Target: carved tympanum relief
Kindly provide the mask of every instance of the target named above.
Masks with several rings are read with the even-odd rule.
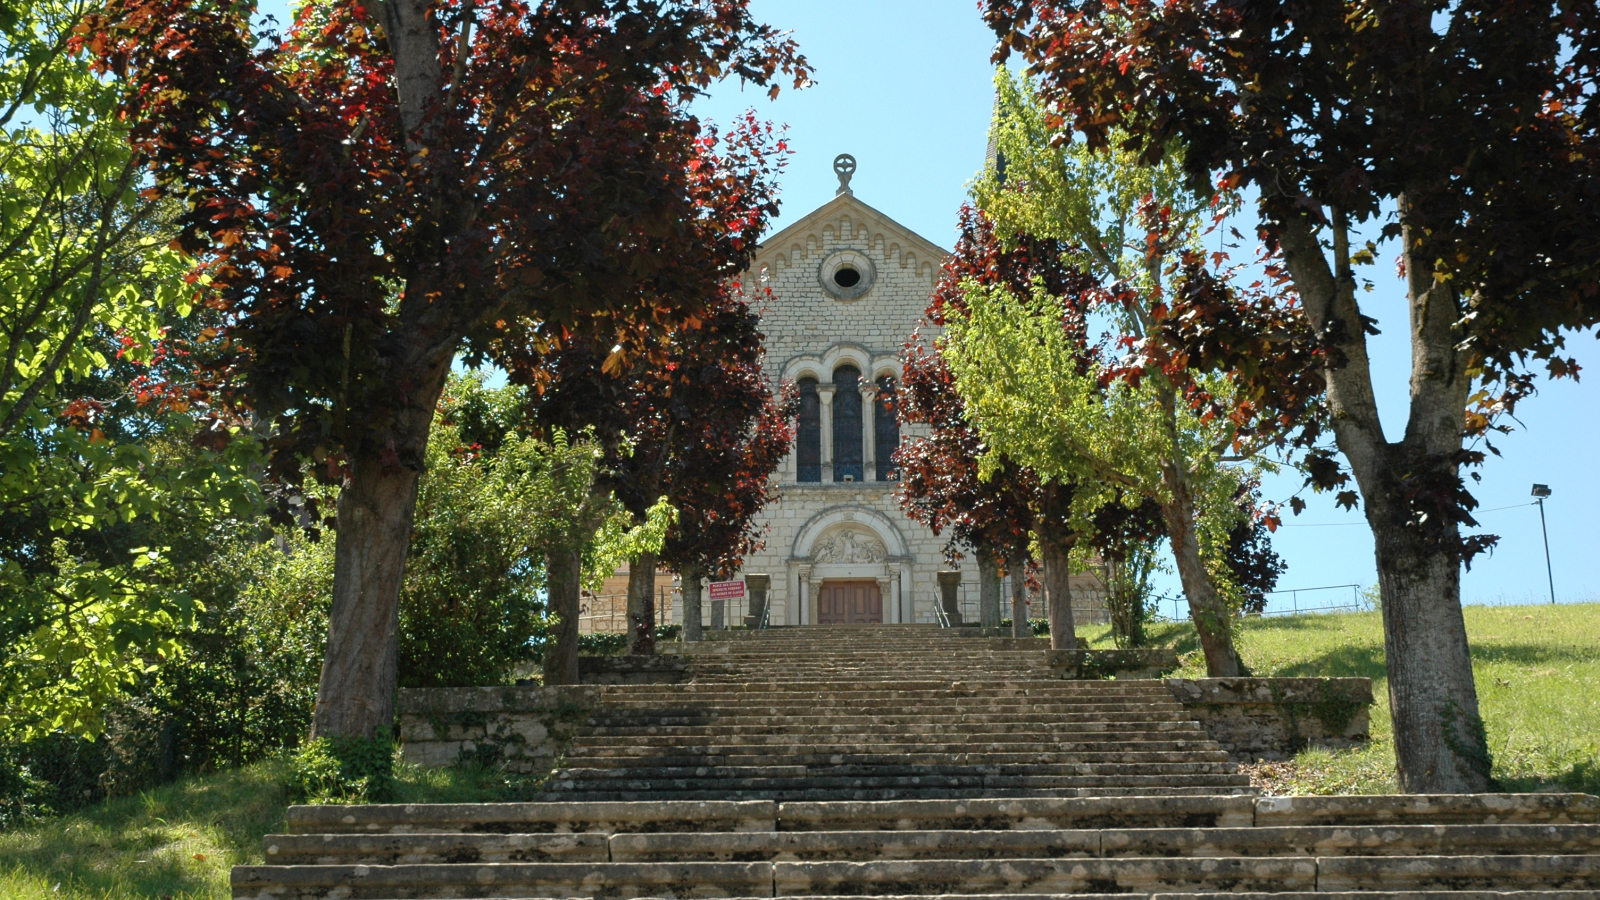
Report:
[[[883,541],[864,532],[852,530],[840,530],[817,545],[813,550],[813,561],[819,564],[866,564],[883,562],[888,554]]]

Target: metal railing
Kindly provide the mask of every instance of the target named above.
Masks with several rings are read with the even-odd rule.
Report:
[[[1073,607],[1076,624],[1102,624],[1109,621],[1109,614],[1106,610],[1106,593],[1102,591],[1075,590],[1072,595]],[[972,625],[981,621],[980,605],[976,589],[969,591],[967,582],[962,582],[956,606],[963,624]],[[1042,618],[1046,616],[1047,604],[1043,594],[1030,594],[1030,618]],[[1000,601],[1002,619],[1011,618],[1011,600],[1008,583],[1003,580]],[[943,607],[942,596],[936,596],[934,604],[936,620],[942,627],[951,627],[950,619]]]
[[[1287,596],[1288,606],[1280,604],[1273,609],[1273,601],[1269,599],[1267,608],[1261,612],[1248,614],[1262,616],[1288,616],[1318,613],[1336,613],[1365,611],[1367,607],[1360,601],[1360,584],[1342,584],[1304,588],[1284,589],[1265,592],[1268,597]],[[1349,601],[1319,605],[1300,605],[1299,600],[1300,595],[1320,592],[1349,590]],[[1167,595],[1155,595],[1158,603],[1172,603],[1174,611],[1171,621],[1187,621],[1189,617],[1186,598]]]

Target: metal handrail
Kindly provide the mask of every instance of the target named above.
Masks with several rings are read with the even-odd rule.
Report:
[[[757,630],[766,630],[769,625],[771,614],[772,604],[769,596],[763,607],[763,614],[757,626]]]

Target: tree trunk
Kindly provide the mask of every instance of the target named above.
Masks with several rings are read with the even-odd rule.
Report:
[[[1455,561],[1430,550],[1407,529],[1373,525],[1385,635],[1388,687],[1396,747],[1399,789],[1408,793],[1481,792],[1492,789],[1491,765],[1470,664],[1470,652],[1460,602],[1446,602],[1459,597],[1459,566]],[[1441,665],[1437,662],[1467,660],[1466,664]]]
[[[1187,599],[1205,657],[1209,677],[1238,677],[1241,673],[1240,662],[1232,640],[1232,615],[1217,593],[1204,567],[1194,526],[1194,511],[1192,500],[1185,488],[1173,492],[1175,499],[1162,507],[1180,580]]]
[[[702,640],[701,599],[703,585],[704,573],[696,568],[685,568],[681,574],[682,602],[682,620],[683,638],[684,642],[696,642]]]
[[[1032,636],[1028,613],[1026,568],[1028,560],[1027,554],[1020,552],[1012,554],[1006,565],[1011,582],[1012,614],[1012,637],[1023,638]]]
[[[1472,389],[1471,368],[1458,339],[1459,302],[1448,282],[1433,282],[1431,261],[1405,252],[1412,359],[1408,419],[1403,441],[1388,443],[1379,418],[1344,218],[1336,210],[1330,217],[1334,262],[1332,266],[1308,221],[1286,217],[1280,245],[1309,322],[1338,348],[1324,371],[1336,442],[1356,480],[1374,541],[1383,605],[1386,659],[1399,786],[1409,793],[1483,792],[1492,788],[1489,753],[1479,711],[1459,594],[1459,529],[1452,517],[1467,403]],[[1404,221],[1405,199],[1401,198],[1402,249],[1416,246]]]
[[[1069,532],[1064,537],[1049,530],[1041,530],[1039,537],[1043,578],[1046,596],[1051,645],[1051,649],[1075,649],[1077,645],[1070,584],[1070,553],[1077,540],[1077,535]]]
[[[1000,596],[1000,580],[998,562],[991,548],[979,547],[976,552],[979,577],[979,616],[981,626],[986,629],[999,629],[1001,617]]]
[[[654,594],[657,556],[653,553],[644,552],[630,562],[627,596],[628,645],[630,655],[653,655],[655,650],[655,613]]]
[[[1166,497],[1162,509],[1180,579],[1207,663],[1208,676],[1213,677],[1238,677],[1242,672],[1238,655],[1232,639],[1233,612],[1228,609],[1205,568],[1196,533],[1197,512],[1187,463],[1183,456],[1176,415],[1178,399],[1169,384],[1157,383],[1156,396],[1164,414],[1163,420],[1168,444],[1167,454],[1158,461]]]
[[[338,497],[333,600],[312,728],[312,737],[350,735],[372,738],[392,726],[397,676],[399,597],[411,535],[420,476],[423,472],[432,417],[448,371],[448,357],[442,364],[409,366],[415,384],[383,435],[372,435],[350,454],[348,472]]]
[[[581,552],[573,547],[551,550],[546,556],[546,581],[549,610],[557,621],[551,644],[547,647],[544,662],[544,682],[546,686],[580,684],[579,661],[579,624],[582,563]]]

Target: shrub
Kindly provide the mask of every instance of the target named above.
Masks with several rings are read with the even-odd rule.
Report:
[[[310,740],[292,756],[286,788],[292,799],[299,802],[322,804],[353,804],[385,802],[395,796],[394,765],[395,745],[390,735],[385,732],[371,739],[354,736],[340,736]]]

